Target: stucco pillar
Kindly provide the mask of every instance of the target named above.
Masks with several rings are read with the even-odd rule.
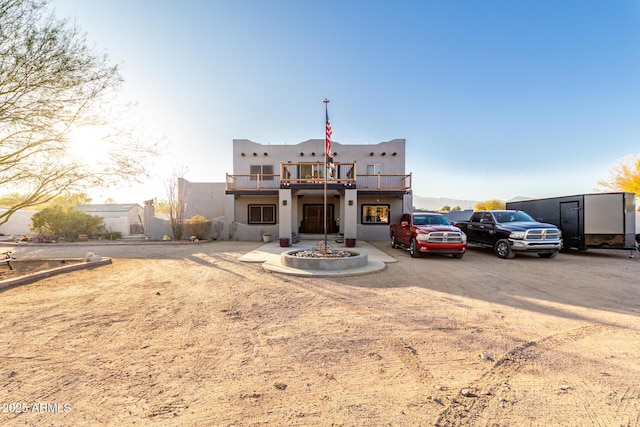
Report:
[[[235,197],[232,193],[231,195],[224,195],[224,213],[225,211],[224,220],[224,229],[229,231],[222,233],[222,240],[235,238],[235,234],[236,230],[233,226],[236,220],[235,213]]]
[[[403,195],[403,213],[413,212],[413,200],[412,195],[411,193],[407,193]]]
[[[150,227],[153,219],[155,215],[154,201],[155,200],[151,199],[144,202],[143,222],[143,226],[144,232],[150,238]]]
[[[279,189],[279,204],[278,208],[279,214],[279,238],[289,238],[291,242],[292,234],[292,210],[293,206],[291,194],[291,189]]]
[[[344,235],[345,239],[357,239],[358,209],[357,190],[353,189],[346,189],[344,198],[345,204],[344,218],[341,218],[341,223],[343,220],[344,230]]]

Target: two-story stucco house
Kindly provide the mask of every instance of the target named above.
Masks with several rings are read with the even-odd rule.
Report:
[[[369,240],[386,240],[389,235],[389,224],[412,208],[411,175],[405,172],[405,139],[400,139],[374,144],[341,144],[334,141],[332,147],[333,162],[325,181],[324,139],[313,139],[293,145],[265,145],[237,138],[233,143],[233,171],[227,173],[223,196],[210,184],[182,182],[179,187],[187,199],[185,217],[200,214],[229,227],[229,232],[223,232],[221,238],[233,238],[241,240],[260,240],[262,233],[271,233],[274,239],[323,234],[326,226],[327,233],[334,236],[341,232],[346,239]],[[325,207],[325,184],[326,188],[326,212]]]

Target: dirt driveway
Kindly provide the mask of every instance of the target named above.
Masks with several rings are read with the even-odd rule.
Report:
[[[238,257],[259,246],[258,242],[213,242],[194,245],[105,246],[92,249],[99,255],[115,257],[111,265],[75,272],[0,291],[0,425],[301,425],[379,426],[383,425],[566,426],[640,426],[640,256],[629,260],[627,252],[590,251],[560,255],[548,261],[530,255],[502,261],[486,250],[473,248],[462,260],[440,257],[413,259],[404,251],[391,249],[386,241],[373,244],[399,261],[372,275],[323,279],[286,276],[264,271],[259,264],[239,263]]]

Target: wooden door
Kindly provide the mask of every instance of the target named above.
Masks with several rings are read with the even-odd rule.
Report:
[[[300,232],[312,234],[324,234],[324,220],[327,219],[327,232],[333,232],[333,227],[331,226],[334,222],[333,217],[333,205],[327,205],[327,216],[323,215],[323,205],[304,205],[303,214],[304,212],[304,227]]]

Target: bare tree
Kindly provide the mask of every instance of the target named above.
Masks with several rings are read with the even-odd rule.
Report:
[[[135,179],[144,175],[143,158],[155,150],[152,144],[133,139],[132,128],[113,128],[105,144],[114,143],[111,151],[93,164],[82,163],[69,154],[68,140],[71,132],[81,126],[108,124],[105,106],[112,105],[122,80],[117,65],[110,64],[108,56],[87,47],[86,36],[66,20],[58,19],[46,9],[47,0],[0,0],[0,187],[29,195],[0,215],[0,224],[4,224],[16,210],[46,202],[65,192],[80,192],[91,187],[108,185],[118,181]]]
[[[186,168],[180,167],[175,169],[171,177],[167,182],[165,186],[166,190],[168,210],[172,234],[172,238],[179,241],[182,237],[184,229],[184,217],[186,209],[186,190],[184,178],[186,172]]]

